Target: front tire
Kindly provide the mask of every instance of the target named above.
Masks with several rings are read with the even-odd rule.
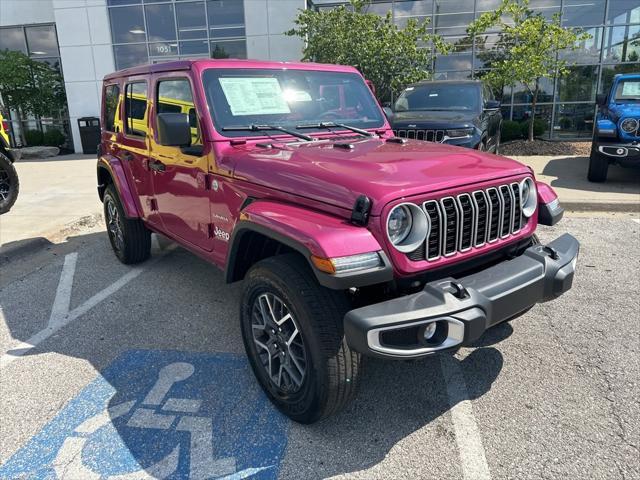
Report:
[[[19,189],[19,181],[16,169],[8,157],[0,151],[0,215],[8,212],[17,200]]]
[[[108,234],[111,245],[115,254],[120,261],[125,264],[132,264],[139,263],[148,259],[150,255],[151,243],[151,233],[144,225],[140,219],[128,219],[125,217],[124,210],[116,190],[112,184],[105,189],[103,200],[104,206],[104,216]]]
[[[593,143],[591,149],[590,158],[588,172],[587,176],[589,181],[594,182],[600,183],[606,181],[608,171],[609,163],[607,159],[597,150],[595,143]]]
[[[362,356],[349,348],[344,337],[343,318],[349,307],[346,294],[320,286],[305,259],[295,253],[268,258],[259,262],[250,269],[245,279],[241,305],[241,325],[245,348],[254,373],[264,391],[281,412],[297,422],[310,424],[339,412],[355,397],[361,374]]]

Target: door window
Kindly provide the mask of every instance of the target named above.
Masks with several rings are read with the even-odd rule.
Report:
[[[158,83],[157,93],[158,97],[157,102],[158,107],[157,109],[158,113],[182,113],[188,116],[191,128],[192,145],[201,144],[200,135],[190,82],[185,78],[180,79],[162,80]]]
[[[104,122],[105,130],[112,132],[117,132],[116,126],[117,122],[116,115],[119,97],[119,85],[110,85],[105,88],[104,101]]]
[[[131,83],[126,85],[125,96],[125,133],[129,135],[140,136],[146,136],[148,130],[146,121],[147,99],[147,86],[146,82]]]

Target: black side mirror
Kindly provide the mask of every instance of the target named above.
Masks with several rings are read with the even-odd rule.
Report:
[[[160,145],[182,147],[191,145],[191,129],[188,115],[181,113],[159,113],[157,116],[157,125],[158,141]]]
[[[607,104],[608,94],[597,94],[596,99],[596,101],[597,105],[601,106],[605,106]]]
[[[486,100],[484,105],[484,109],[487,110],[496,110],[500,108],[501,104],[501,102],[497,100]]]

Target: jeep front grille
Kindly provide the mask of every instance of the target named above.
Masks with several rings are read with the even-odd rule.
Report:
[[[445,197],[439,200],[430,200],[423,203],[423,208],[430,220],[431,227],[429,235],[423,245],[406,255],[411,261],[432,260],[468,251],[473,247],[478,248],[496,241],[500,238],[504,239],[519,232],[525,223],[521,208],[520,187],[518,183],[512,183],[461,194],[454,197]]]
[[[436,142],[442,142],[445,136],[445,130],[438,130],[406,129],[400,129],[398,130],[394,130],[394,134],[398,137]]]

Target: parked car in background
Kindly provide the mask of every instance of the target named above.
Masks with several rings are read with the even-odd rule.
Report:
[[[9,123],[0,112],[0,215],[8,212],[15,202],[17,198],[19,189],[19,182],[17,173],[13,165],[14,157],[11,152],[9,134]]]
[[[397,136],[413,139],[432,141],[497,153],[499,148],[502,118],[499,101],[495,100],[491,90],[479,81],[424,81],[408,86],[391,107],[386,107],[385,111]]]
[[[597,96],[598,111],[593,136],[588,173],[588,179],[593,182],[604,182],[607,177],[608,169],[610,164],[616,164],[625,167],[640,168],[640,73],[633,74],[620,74],[615,76],[609,92]]]
[[[554,225],[564,213],[552,188],[535,180],[530,168],[511,159],[450,146],[395,137],[375,98],[359,72],[352,67],[306,63],[257,62],[225,59],[181,61],[136,67],[111,74],[104,78],[101,143],[97,169],[98,193],[104,205],[107,234],[117,259],[129,265],[149,258],[152,232],[161,233],[222,269],[227,282],[243,281],[238,318],[249,363],[266,394],[281,411],[298,422],[311,423],[339,412],[355,397],[365,355],[391,359],[419,358],[472,344],[489,328],[522,315],[536,303],[553,300],[571,288],[580,244],[568,233],[543,246],[535,235],[538,224]],[[211,318],[212,336],[219,327],[217,318]]]

